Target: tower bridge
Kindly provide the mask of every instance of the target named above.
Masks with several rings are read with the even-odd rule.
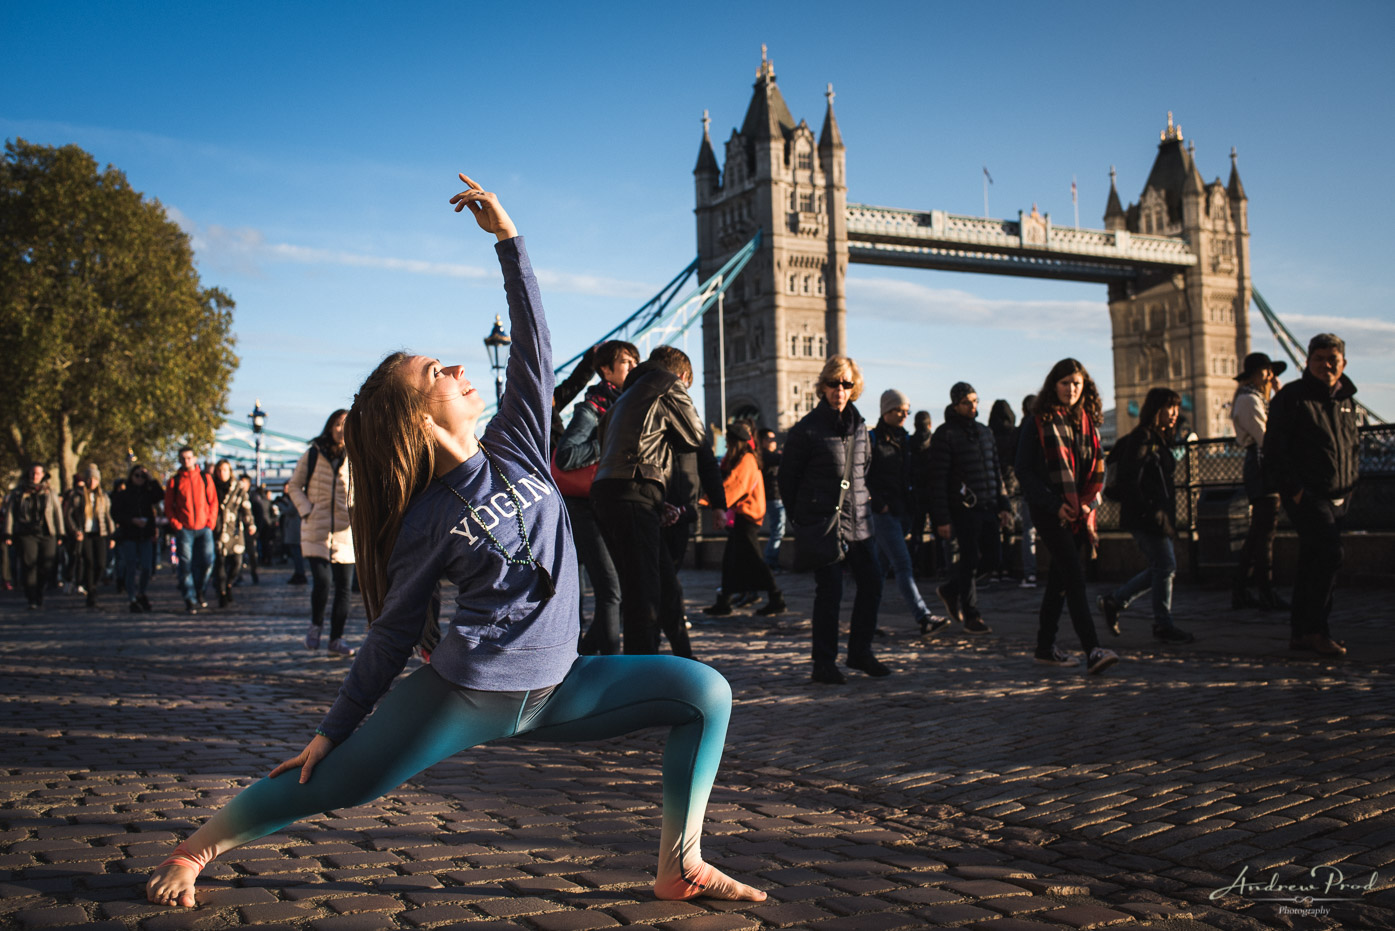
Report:
[[[1181,393],[1200,437],[1229,433],[1228,407],[1238,366],[1249,347],[1248,310],[1251,298],[1247,201],[1232,149],[1229,183],[1205,182],[1171,115],[1138,202],[1123,207],[1113,170],[1102,230],[1057,226],[1034,208],[1012,220],[849,203],[846,173],[847,152],[834,112],[831,84],[820,132],[790,114],[764,50],[744,119],[725,141],[720,163],[706,116],[694,174],[699,278],[708,279],[759,232],[762,238],[744,273],[703,316],[705,410],[752,417],[783,432],[818,402],[815,385],[826,356],[846,351],[846,266],[857,263],[1104,283],[1113,337],[1115,404],[1120,432],[1128,430],[1148,388],[1165,385]]]

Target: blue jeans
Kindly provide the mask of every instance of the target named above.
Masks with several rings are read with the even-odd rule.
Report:
[[[915,583],[910,556],[905,540],[903,524],[899,516],[888,513],[872,513],[871,519],[878,551],[882,559],[893,571],[896,583],[906,607],[912,611],[917,621],[927,617],[930,613]]]
[[[770,535],[763,554],[764,562],[773,570],[779,569],[779,561],[778,554],[786,528],[786,510],[782,500],[767,500],[767,507],[765,519],[765,528]]]
[[[185,601],[199,602],[211,570],[214,557],[214,546],[212,529],[176,529],[176,553],[178,561],[177,576],[177,586]]]
[[[1154,625],[1161,628],[1169,628],[1174,624],[1170,613],[1174,575],[1176,571],[1176,561],[1171,538],[1162,534],[1133,531],[1134,540],[1150,566],[1125,583],[1110,596],[1121,608],[1126,608],[1145,591],[1151,589]]]
[[[153,571],[155,550],[153,540],[123,540],[118,542],[118,552],[124,576],[125,594],[132,600],[145,593]]]

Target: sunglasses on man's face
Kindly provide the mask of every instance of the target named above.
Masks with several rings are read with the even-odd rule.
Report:
[[[850,392],[855,387],[854,382],[839,380],[829,380],[824,383],[826,388],[833,389],[841,388]]]

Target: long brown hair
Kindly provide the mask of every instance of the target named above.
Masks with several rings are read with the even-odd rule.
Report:
[[[427,487],[434,474],[434,445],[426,427],[426,396],[407,381],[402,365],[412,356],[399,350],[386,357],[360,387],[344,422],[345,440],[355,495],[350,515],[359,582],[369,623],[379,615],[386,595],[388,562],[412,496]]]
[[[1034,401],[1033,414],[1041,416],[1060,411],[1070,420],[1078,420],[1078,413],[1083,410],[1096,430],[1100,428],[1102,416],[1102,403],[1097,387],[1083,364],[1072,358],[1066,358],[1059,361],[1052,367]],[[1080,373],[1083,378],[1083,387],[1080,400],[1073,409],[1066,411],[1058,399],[1056,386],[1059,381],[1075,373]]]

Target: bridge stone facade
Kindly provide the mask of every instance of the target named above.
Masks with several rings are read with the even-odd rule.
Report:
[[[1099,282],[1107,285],[1113,335],[1116,417],[1120,433],[1131,428],[1148,388],[1162,384],[1183,394],[1186,415],[1202,438],[1230,433],[1228,409],[1239,361],[1248,349],[1247,309],[1251,298],[1247,202],[1232,152],[1230,181],[1204,183],[1171,115],[1139,201],[1123,208],[1111,169],[1111,189],[1102,230],[1053,227],[1049,215],[1021,213],[1012,221],[848,203],[845,148],[834,112],[832,86],[819,134],[790,114],[764,51],[745,118],[725,143],[724,168],[718,163],[707,118],[694,172],[699,271],[706,280],[759,230],[764,236],[748,267],[703,319],[704,398],[709,420],[720,417],[724,372],[727,417],[750,417],[783,433],[817,403],[816,382],[825,358],[846,348],[846,275],[849,262]]]

